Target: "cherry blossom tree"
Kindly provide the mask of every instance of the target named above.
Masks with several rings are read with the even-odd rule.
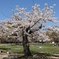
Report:
[[[59,33],[59,27],[57,26],[55,26],[51,27],[53,26],[49,26],[44,28],[46,29],[44,30],[53,31],[57,33]],[[54,29],[53,30],[53,28],[54,28]]]
[[[2,28],[0,31],[2,31],[3,34],[2,34],[3,36],[7,35],[6,38],[12,36],[14,34],[18,38],[18,40],[24,40],[22,42],[23,43],[24,53],[25,56],[31,56],[32,55],[29,48],[29,44],[28,44],[28,37],[31,37],[33,40],[35,37],[44,38],[48,40],[48,37],[42,33],[43,28],[47,28],[45,27],[45,23],[51,21],[51,22],[54,22],[54,23],[57,22],[56,18],[55,18],[54,14],[56,14],[53,11],[54,6],[57,4],[54,4],[53,6],[50,6],[49,8],[47,3],[45,3],[45,7],[43,9],[40,9],[40,5],[36,4],[34,6],[32,6],[32,10],[28,12],[26,12],[26,8],[19,8],[19,6],[16,6],[16,10],[15,11],[13,11],[13,14],[11,20],[7,20],[0,23],[1,24],[1,26],[0,26]],[[2,26],[2,25],[4,25]],[[6,34],[4,35],[4,34]],[[4,32],[4,33],[3,33]],[[15,34],[14,33],[15,33]],[[39,37],[40,36],[40,37]]]

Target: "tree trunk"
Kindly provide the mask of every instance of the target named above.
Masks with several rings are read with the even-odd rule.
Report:
[[[26,34],[23,34],[23,42],[24,54],[26,56],[31,56],[31,52],[30,51],[28,42],[28,38]]]

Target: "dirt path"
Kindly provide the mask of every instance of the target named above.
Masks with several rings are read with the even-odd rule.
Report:
[[[49,59],[59,59],[59,58],[58,54],[57,57],[55,54],[54,56],[50,56],[46,58]],[[8,55],[6,54],[0,54],[0,59],[3,59],[4,57],[8,57]],[[9,56],[12,56],[13,55],[14,56],[14,55],[13,53],[12,55]],[[18,56],[18,54],[15,54],[16,55]]]
[[[54,57],[52,56],[47,59],[59,59],[59,57]]]
[[[0,54],[0,59],[4,59],[2,58],[7,57],[9,56],[6,54]]]

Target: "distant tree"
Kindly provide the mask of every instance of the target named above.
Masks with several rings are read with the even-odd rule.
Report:
[[[47,30],[46,35],[49,36],[52,42],[54,41],[58,46],[59,44],[59,33],[55,31],[50,32],[48,31]]]
[[[2,32],[3,33],[2,36],[4,36],[4,34],[8,34],[8,36],[6,37],[8,37],[14,33],[17,33],[17,37],[20,41],[21,40],[23,39],[22,44],[23,42],[24,54],[26,56],[31,56],[32,55],[30,51],[28,41],[28,37],[34,38],[36,36],[40,36],[42,38],[43,36],[43,38],[47,39],[46,35],[45,38],[44,35],[41,31],[43,27],[44,29],[45,27],[45,23],[51,21],[52,22],[56,22],[56,19],[54,15],[53,9],[55,5],[55,4],[52,6],[48,7],[48,5],[46,2],[45,6],[46,7],[41,10],[39,7],[39,5],[35,4],[36,5],[32,6],[32,10],[30,12],[26,12],[25,9],[26,8],[18,8],[20,7],[16,6],[16,11],[14,12],[13,10],[13,15],[11,20],[5,21],[1,23],[0,24],[4,26],[1,26],[4,31],[4,33]]]

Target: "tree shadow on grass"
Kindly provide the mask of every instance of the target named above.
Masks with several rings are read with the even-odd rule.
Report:
[[[7,59],[48,59],[47,56],[53,56],[51,54],[43,53],[36,53],[32,52],[32,56],[24,56],[24,54],[23,53],[19,53],[19,55],[15,55],[15,54],[8,57]],[[5,58],[4,57],[4,59],[5,59]]]
[[[48,59],[47,56],[51,56],[51,54],[43,53],[32,53],[32,56],[25,57],[25,56],[18,57],[18,59]]]

